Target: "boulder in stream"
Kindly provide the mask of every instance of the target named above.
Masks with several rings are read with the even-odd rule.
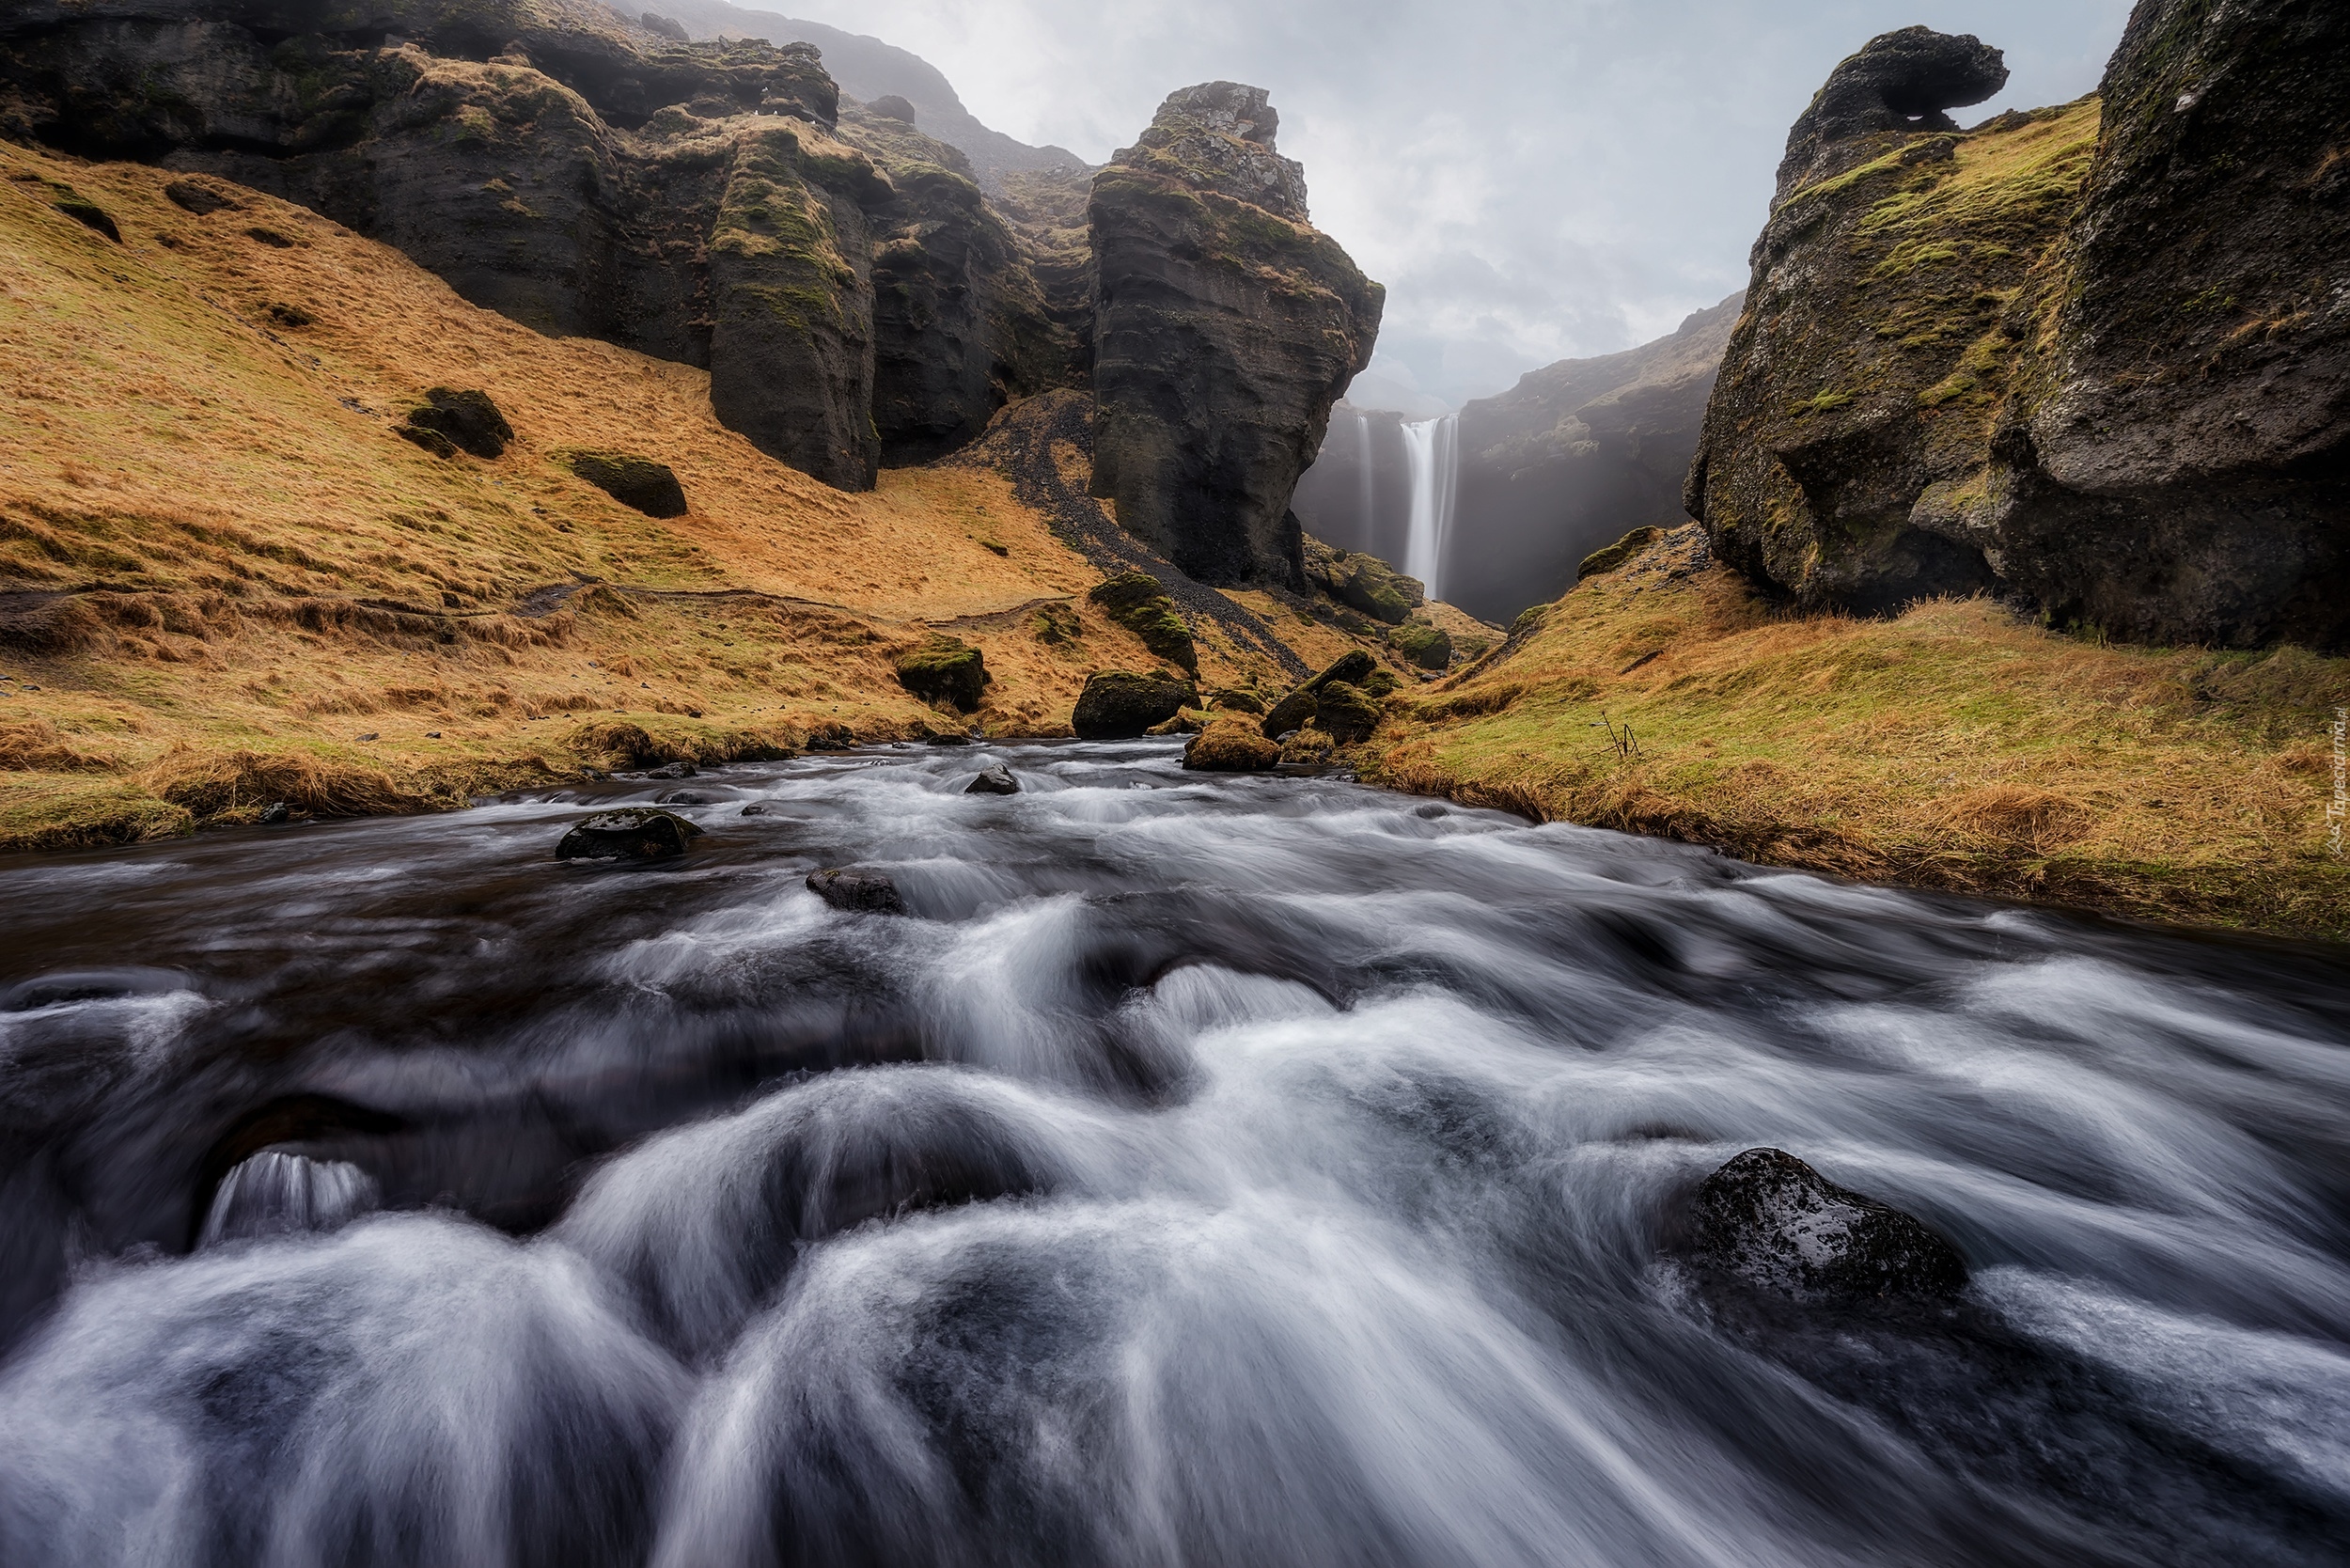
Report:
[[[1690,1213],[1692,1255],[1699,1267],[1733,1277],[1769,1292],[1801,1300],[1857,1300],[1885,1297],[1931,1298],[1952,1296],[1967,1282],[1965,1262],[1946,1239],[1913,1216],[1825,1179],[1805,1162],[1777,1148],[1744,1151],[1706,1178],[1698,1189]]]
[[[556,859],[653,859],[683,855],[691,839],[702,835],[702,827],[673,812],[649,808],[630,808],[599,813],[575,823],[557,844]]]
[[[853,912],[903,914],[907,911],[893,879],[885,872],[864,868],[826,868],[810,872],[806,881],[808,888],[833,906]]]
[[[966,786],[964,793],[1009,795],[1020,792],[1020,784],[1004,764],[998,763],[982,770]]]

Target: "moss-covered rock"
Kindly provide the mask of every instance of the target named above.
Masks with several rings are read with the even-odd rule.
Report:
[[[1425,602],[1424,585],[1372,555],[1340,549],[1308,539],[1304,554],[1308,583],[1353,609],[1390,626],[1402,623]]]
[[[1348,744],[1367,738],[1376,727],[1382,715],[1381,706],[1360,688],[1342,682],[1331,682],[1319,691],[1314,725],[1340,744]]]
[[[1449,635],[1444,630],[1425,621],[1414,619],[1396,627],[1389,635],[1389,642],[1402,656],[1422,669],[1442,670],[1449,666],[1454,647]]]
[[[1281,698],[1268,711],[1260,728],[1267,738],[1276,740],[1312,720],[1319,707],[1319,694],[1329,684],[1343,682],[1353,684],[1369,680],[1379,667],[1369,652],[1353,649]]]
[[[1613,543],[1588,555],[1578,566],[1576,576],[1578,582],[1592,576],[1612,572],[1627,563],[1660,537],[1662,530],[1654,525],[1631,530]]]
[[[565,463],[577,477],[602,490],[620,503],[654,518],[684,516],[690,508],[677,477],[667,465],[639,456],[609,451],[575,451],[565,454]]]
[[[1072,714],[1072,729],[1080,739],[1110,740],[1139,738],[1198,701],[1194,685],[1161,672],[1144,673],[1109,671],[1089,677]]]
[[[948,705],[965,713],[976,712],[981,704],[984,688],[990,682],[981,651],[952,637],[938,637],[899,657],[895,671],[901,686],[925,702]]]
[[[1198,672],[1196,647],[1189,628],[1157,577],[1136,571],[1113,575],[1089,591],[1089,600],[1103,608],[1116,623],[1134,633],[1153,655],[1170,662],[1195,677]]]
[[[1280,747],[1261,735],[1256,726],[1239,718],[1212,721],[1197,735],[1185,751],[1183,767],[1196,771],[1249,772],[1269,770],[1280,761]]]
[[[112,216],[97,204],[69,188],[63,188],[54,196],[53,205],[56,211],[99,233],[118,245],[122,243],[118,227]]]

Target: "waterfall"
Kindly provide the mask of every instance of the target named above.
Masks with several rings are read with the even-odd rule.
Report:
[[[1375,538],[1376,519],[1374,486],[1374,455],[1372,444],[1372,423],[1367,411],[1354,408],[1351,413],[1355,424],[1358,486],[1358,537],[1367,541]]]
[[[377,1206],[379,1196],[375,1181],[355,1166],[340,1161],[320,1161],[274,1151],[262,1151],[241,1163],[221,1182],[201,1231],[200,1245],[294,1231],[333,1230]]]
[[[1403,571],[1421,581],[1430,599],[1440,598],[1439,574],[1444,547],[1450,528],[1456,497],[1458,463],[1457,415],[1449,414],[1431,419],[1402,424],[1401,430],[1410,479],[1410,510]]]

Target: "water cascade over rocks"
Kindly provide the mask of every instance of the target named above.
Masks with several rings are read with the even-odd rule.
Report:
[[[557,862],[549,848],[583,812],[647,806],[661,783],[615,781],[450,815],[243,832],[9,866],[0,965],[0,1563],[1331,1565],[2338,1564],[2350,1523],[2350,977],[2337,952],[2174,937],[1755,869],[1693,849],[1386,794],[1328,778],[1183,773],[1180,740],[877,750],[704,772],[690,855]],[[846,867],[894,890],[892,912],[811,891],[809,873]],[[966,793],[974,767],[1009,766],[1019,793]],[[1789,1277],[1848,1257],[1887,1276]]]
[[[1422,581],[1431,599],[1441,599],[1444,555],[1450,530],[1458,487],[1458,416],[1449,414],[1433,419],[1402,423],[1401,431],[1410,477],[1410,509],[1404,572]]]

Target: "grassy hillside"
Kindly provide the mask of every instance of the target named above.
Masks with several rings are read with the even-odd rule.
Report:
[[[2285,934],[2350,937],[2350,867],[2326,849],[2333,705],[2350,699],[2350,664],[2288,647],[2256,654],[2110,647],[2051,634],[1984,600],[1923,604],[1888,621],[1778,611],[1707,557],[1692,525],[1529,616],[1508,644],[1479,665],[1396,708],[1369,748],[1368,774],[1393,784],[1558,820],[1669,836],[1760,861],[1875,880],[2083,905],[2126,916],[2232,925]]]
[[[712,418],[706,373],[587,340],[552,340],[465,303],[400,256],[300,209],[212,180],[195,181],[240,204],[199,216],[166,198],[167,173],[132,165],[86,165],[0,144],[0,393],[8,434],[0,453],[0,848],[113,841],[249,816],[272,799],[323,812],[448,804],[485,788],[667,758],[722,759],[799,748],[815,737],[886,739],[970,722],[923,707],[897,685],[896,656],[943,634],[979,646],[995,679],[978,720],[992,731],[1057,732],[1089,670],[1157,662],[1082,597],[1101,575],[983,467],[896,470],[870,494],[842,494],[764,456]],[[427,387],[485,390],[518,432],[500,459],[436,458],[393,433]],[[573,477],[562,456],[575,449],[632,452],[673,466],[692,510],[657,523]],[[1208,683],[1280,682],[1275,670],[1207,638],[1200,673]],[[1078,617],[1079,637],[1039,637],[1039,608],[1058,600]],[[1287,615],[1277,624],[1311,635],[1317,655],[1328,630]]]

